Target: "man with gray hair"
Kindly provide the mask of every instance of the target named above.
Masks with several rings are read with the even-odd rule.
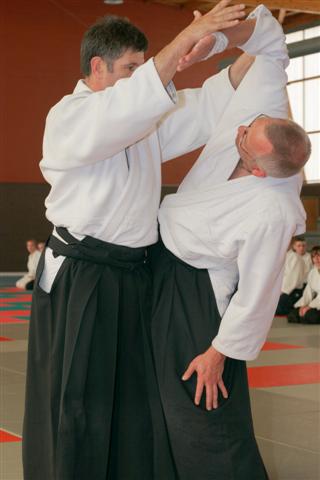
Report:
[[[252,422],[245,361],[256,358],[265,340],[275,312],[280,293],[285,255],[292,236],[303,233],[305,229],[305,213],[299,197],[302,183],[301,169],[310,156],[310,141],[302,128],[288,119],[287,78],[285,71],[289,60],[282,27],[262,4],[249,16],[256,20],[254,31],[250,37],[243,38],[240,47],[245,53],[228,69],[228,75],[219,89],[220,100],[226,91],[228,102],[209,141],[196,162],[184,179],[177,192],[164,198],[158,215],[162,242],[152,248],[153,282],[153,306],[152,335],[159,386],[173,455],[179,479],[264,480],[268,478],[255,441]],[[181,62],[182,67],[207,52],[200,42]],[[231,87],[234,94],[228,96]],[[245,73],[243,80],[238,78]]]

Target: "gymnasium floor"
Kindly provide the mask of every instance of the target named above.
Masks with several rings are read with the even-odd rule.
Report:
[[[287,324],[286,318],[276,317],[264,348],[257,360],[248,364],[251,396],[256,436],[271,480],[320,480],[320,419],[319,412],[320,388],[320,347],[320,326]],[[22,480],[21,453],[21,440],[28,328],[31,297],[30,292],[22,292],[10,287],[14,285],[15,277],[0,277],[0,480]]]

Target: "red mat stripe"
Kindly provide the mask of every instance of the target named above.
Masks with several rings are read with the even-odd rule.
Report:
[[[0,441],[1,443],[6,442],[20,442],[22,439],[22,437],[11,433],[5,430],[1,429],[0,430]]]
[[[24,324],[28,323],[28,320],[24,320],[12,317],[0,317],[0,324]]]
[[[306,363],[304,364],[298,364],[282,365],[270,366],[252,367],[248,368],[249,384],[251,388],[259,388],[294,385],[313,384],[320,383],[320,363]]]
[[[8,297],[4,297],[0,299],[0,306],[4,303],[30,303],[32,299],[32,296],[30,295],[19,295],[21,296]]]
[[[2,310],[4,311],[0,311],[0,318],[5,317],[9,317],[14,316],[12,317],[21,316],[29,316],[30,314],[30,310]]]
[[[262,349],[264,351],[272,350],[291,349],[295,349],[304,348],[303,346],[287,344],[283,343],[273,342],[265,342],[265,343]]]
[[[13,339],[12,338],[4,337],[5,336],[0,336],[0,342],[3,341],[13,341]]]
[[[16,287],[4,287],[0,288],[0,293],[18,293],[25,294],[25,290],[19,289]]]

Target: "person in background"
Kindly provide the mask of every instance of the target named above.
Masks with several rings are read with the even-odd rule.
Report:
[[[311,251],[311,257],[313,266],[308,276],[306,288],[304,288],[302,297],[295,303],[294,308],[288,313],[288,322],[291,323],[316,324],[320,324],[320,246],[314,246]]]
[[[38,241],[37,248],[41,253],[45,248],[45,242],[41,242],[43,241],[39,242]]]
[[[302,294],[306,279],[306,264],[301,253],[298,253],[302,250],[301,246],[302,242],[293,239],[291,247],[286,254],[283,279],[281,289],[281,293],[276,311],[276,315],[287,315],[293,307],[295,303],[302,295]]]
[[[308,275],[313,266],[311,256],[309,252],[307,252],[307,243],[304,237],[294,237],[292,243],[292,250],[296,252],[297,254],[301,256],[305,264],[305,275],[304,284],[308,283],[307,282]]]
[[[37,248],[37,243],[35,239],[30,239],[26,241],[26,248],[29,253],[27,265],[28,272],[21,278],[16,282],[16,287],[20,289],[31,290],[33,289],[35,277],[36,275],[36,271],[41,254]]]

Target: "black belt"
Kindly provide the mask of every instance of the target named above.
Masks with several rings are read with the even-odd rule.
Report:
[[[57,233],[66,243],[51,235],[47,244],[53,251],[53,255],[56,257],[60,255],[97,264],[105,264],[129,270],[132,270],[147,262],[148,248],[146,247],[133,248],[105,242],[94,238],[90,236],[85,236],[81,241],[72,236],[66,228],[62,227],[56,227]]]

